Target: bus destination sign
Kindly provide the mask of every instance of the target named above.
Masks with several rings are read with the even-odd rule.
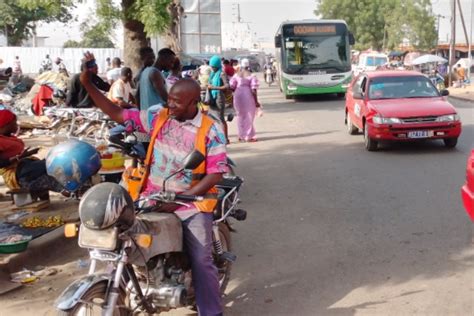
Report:
[[[299,25],[294,25],[293,28],[293,33],[296,35],[308,35],[327,34],[336,34],[336,26],[334,25],[316,25],[306,24],[303,24]]]

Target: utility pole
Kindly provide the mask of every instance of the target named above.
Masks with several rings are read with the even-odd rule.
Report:
[[[469,39],[466,28],[463,15],[462,9],[460,1],[461,0],[457,0],[457,4],[459,8],[460,15],[463,28],[465,36],[466,42],[467,45],[469,43]],[[472,1],[471,4],[472,6]]]
[[[450,45],[449,62],[449,66],[448,71],[449,75],[448,86],[451,87],[452,83],[452,71],[453,63],[455,56],[455,47],[456,25],[456,0],[451,0],[451,36]]]
[[[471,79],[471,73],[472,55],[472,42],[473,24],[473,1],[471,0],[470,15],[470,31],[469,50],[468,55],[469,59],[468,74],[469,82]]]
[[[440,14],[439,14],[435,17],[437,17],[437,32],[436,53],[437,55],[438,51],[439,39],[440,23],[440,18],[446,18],[446,17]]]

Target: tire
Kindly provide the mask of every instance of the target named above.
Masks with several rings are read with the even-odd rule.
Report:
[[[220,287],[221,293],[224,293],[230,279],[230,274],[232,266],[232,263],[228,261],[219,262],[214,254],[214,261],[216,266],[218,270],[219,285]],[[223,223],[219,223],[219,234],[222,245],[224,252],[231,252],[232,249],[230,232],[227,224]]]
[[[348,112],[346,112],[346,122],[347,130],[349,134],[349,135],[353,135],[357,134],[358,130],[358,129],[352,122],[350,116]]]
[[[368,132],[367,125],[368,124],[364,123],[364,140],[365,148],[369,151],[376,151],[378,146],[378,145],[377,141],[374,140],[369,137]]]
[[[58,311],[57,315],[62,316],[67,316],[82,315],[87,312],[91,313],[86,315],[101,315],[102,310],[98,305],[92,306],[92,310],[87,310],[87,302],[94,303],[103,303],[107,288],[107,282],[101,282],[96,284],[89,289],[85,293],[81,298],[81,302],[79,303],[71,309],[66,311]],[[125,292],[121,290],[117,301],[117,306],[124,306],[126,296]],[[121,316],[130,315],[126,309],[121,309],[117,307],[114,311],[114,316]]]
[[[294,99],[293,98],[293,96],[289,95],[285,95],[285,99],[288,100]]]
[[[345,98],[345,93],[338,93],[336,94],[338,98]]]
[[[447,139],[443,139],[444,143],[447,148],[452,148],[456,147],[458,140],[458,138],[445,138]]]

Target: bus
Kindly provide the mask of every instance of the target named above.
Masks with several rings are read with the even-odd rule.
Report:
[[[335,93],[343,97],[347,86],[352,79],[351,62],[351,50],[350,45],[354,45],[354,36],[349,32],[346,22],[342,20],[303,20],[299,21],[286,21],[281,24],[275,36],[275,43],[278,75],[281,90],[287,99],[300,95]]]

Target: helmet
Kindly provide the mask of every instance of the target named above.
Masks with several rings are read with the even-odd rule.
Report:
[[[68,141],[54,146],[49,152],[46,158],[46,166],[48,175],[54,177],[67,190],[73,192],[77,190],[92,176],[98,172],[101,167],[101,163],[100,156],[96,149],[91,145],[85,142],[76,140],[70,140]]]
[[[106,229],[112,226],[118,226],[122,229],[125,230],[131,227],[134,221],[135,216],[134,211],[134,207],[132,199],[126,190],[118,184],[109,182],[105,182],[96,185],[87,191],[82,198],[79,207],[79,214],[82,224],[89,229],[99,230]]]

